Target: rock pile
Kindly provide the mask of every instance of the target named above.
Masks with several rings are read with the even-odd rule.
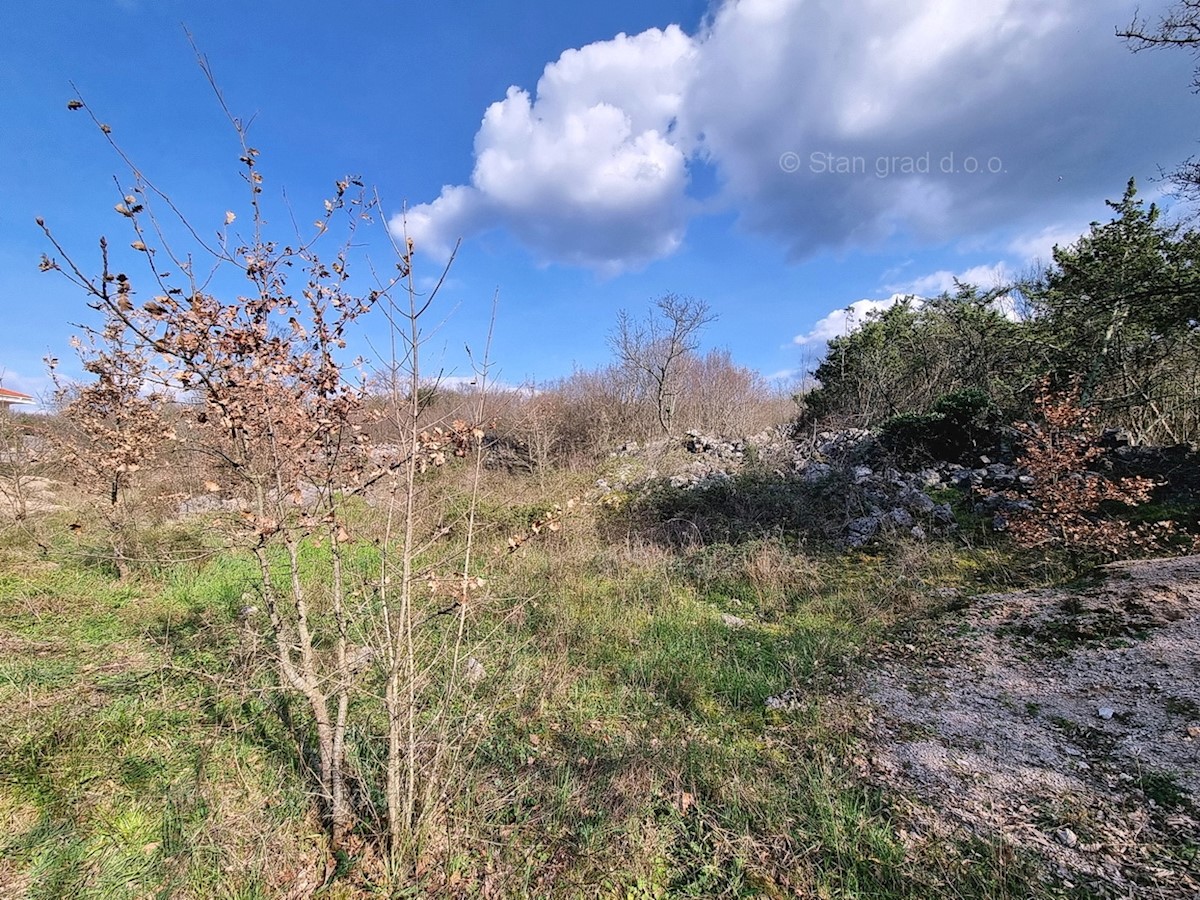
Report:
[[[816,493],[836,492],[845,498],[846,521],[832,526],[847,546],[860,547],[901,533],[918,539],[951,533],[958,527],[953,499],[959,512],[984,518],[995,530],[1005,530],[1014,512],[1031,508],[1020,492],[1034,484],[1034,477],[1013,462],[1013,440],[1006,439],[1000,451],[991,451],[961,462],[937,462],[901,469],[869,430],[857,429],[828,430],[798,437],[783,428],[746,438],[730,438],[693,430],[674,440],[658,440],[642,445],[630,441],[610,455],[618,464],[596,486],[603,492],[638,492],[660,484],[686,490],[708,488],[749,471],[773,473],[784,481],[799,479]],[[1132,446],[1126,436],[1116,433],[1106,436],[1107,452],[1098,465],[1118,476],[1138,474],[1169,482],[1171,491],[1200,495],[1200,456],[1194,447],[1149,448]]]
[[[846,505],[859,511],[846,523],[842,537],[847,545],[857,547],[900,531],[917,538],[951,532],[957,527],[950,503],[934,501],[928,491],[949,487],[954,471],[935,469],[905,472],[874,462],[879,456],[874,438],[869,431],[852,429],[822,432],[798,441],[783,428],[742,439],[733,439],[692,430],[677,440],[659,440],[643,445],[628,441],[611,455],[622,463],[596,485],[603,492],[637,492],[660,483],[687,490],[702,489],[738,476],[750,462],[784,479],[798,478],[818,491],[823,487],[853,494],[853,502]],[[980,475],[980,484],[1007,477],[1011,473],[996,471]]]

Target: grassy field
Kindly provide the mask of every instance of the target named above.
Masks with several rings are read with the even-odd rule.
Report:
[[[513,552],[504,552],[504,538],[546,503],[579,488],[570,478],[543,485],[496,475],[480,507],[479,535],[489,595],[469,616],[470,654],[477,673],[456,697],[454,749],[434,818],[412,877],[390,881],[375,841],[382,826],[369,775],[380,766],[380,737],[370,723],[351,736],[363,823],[350,851],[329,855],[296,738],[306,727],[298,706],[274,691],[262,620],[242,612],[255,575],[249,560],[213,544],[201,559],[146,565],[120,581],[63,512],[5,532],[0,553],[0,898],[231,898],[413,896],[666,898],[671,897],[1025,897],[1032,869],[998,849],[966,839],[915,855],[906,849],[892,818],[892,800],[859,781],[854,679],[879,640],[939,608],[937,587],[975,591],[1016,575],[1001,552],[952,542],[895,546],[886,553],[844,553],[803,544],[782,531],[750,533],[737,543],[663,544],[630,516],[591,506]],[[163,526],[151,545],[202,550],[211,537],[197,522]],[[365,540],[353,558],[369,568],[374,548]]]

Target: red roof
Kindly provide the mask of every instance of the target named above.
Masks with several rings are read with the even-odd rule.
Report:
[[[0,387],[0,402],[30,403],[34,402],[34,398],[30,395]]]

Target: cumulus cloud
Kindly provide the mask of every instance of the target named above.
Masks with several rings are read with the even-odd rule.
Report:
[[[886,299],[863,299],[856,301],[841,309],[835,310],[818,320],[810,331],[796,336],[793,340],[794,344],[802,346],[823,344],[835,338],[849,333],[866,322],[870,314],[883,312],[901,302],[908,302],[918,308],[922,302],[920,298],[905,293],[897,293]]]
[[[437,199],[408,211],[406,228],[417,244],[443,256],[458,237],[496,226],[505,226],[541,258],[615,271],[673,253],[682,241],[686,220],[687,155],[673,131],[682,98],[692,76],[696,46],[676,25],[567,51],[545,70],[534,95],[515,87],[488,109],[475,139],[475,165],[469,186],[445,186]]]
[[[1055,247],[1066,247],[1075,243],[1087,229],[1086,225],[1066,225],[1056,224],[1017,236],[1008,245],[1009,250],[1031,264],[1048,263],[1052,260],[1052,252]]]
[[[1005,247],[1015,262],[1001,261],[976,265],[959,270],[942,269],[907,280],[890,282],[885,289],[890,292],[926,298],[946,293],[954,293],[959,284],[973,286],[983,291],[1006,287],[1020,280],[1023,276],[1049,262],[1053,248],[1073,244],[1087,228],[1080,226],[1058,224],[1020,234],[1008,241]],[[994,300],[997,309],[1010,318],[1019,318],[1021,314],[1018,303],[1013,297],[1005,295]]]
[[[985,291],[1011,284],[1016,275],[1006,263],[999,262],[994,264],[984,264],[970,267],[961,271],[941,270],[919,277],[903,283],[890,285],[887,289],[894,292],[917,295],[926,297],[955,292],[957,284],[970,285]]]
[[[1048,6],[1043,0],[850,0],[835,4],[805,0],[724,0],[694,37],[673,26],[571,49],[547,67],[533,92],[515,87],[487,110],[475,139],[475,165],[468,184],[444,186],[440,196],[409,211],[407,228],[420,245],[444,253],[457,237],[505,227],[539,258],[617,272],[669,255],[681,245],[689,216],[701,207],[689,199],[689,165],[711,165],[720,183],[717,205],[736,212],[743,227],[778,239],[795,259],[829,248],[870,245],[897,235],[930,241],[1019,226],[1060,206],[1114,191],[1106,162],[1118,145],[1126,166],[1147,167],[1163,150],[1139,139],[1138,130],[1163,132],[1144,96],[1163,91],[1154,66],[1133,60],[1113,37],[1111,24],[1129,17],[1123,0],[1069,0]]]
[[[1053,204],[1067,190],[1104,190],[1078,172],[1121,137],[1100,111],[1130,113],[1134,103],[1099,66],[1124,59],[1107,23],[1122,12],[1117,2],[1046,4],[1032,0],[984,0],[974,3],[855,0],[839,5],[771,0],[744,0],[723,5],[705,34],[683,121],[704,137],[702,148],[725,178],[727,195],[749,228],[778,237],[797,258],[827,247],[872,245],[900,233],[931,241],[982,231]],[[1057,177],[1064,170],[1078,173],[1066,186]]]

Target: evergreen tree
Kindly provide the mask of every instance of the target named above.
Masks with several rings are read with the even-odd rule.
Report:
[[[1046,370],[1060,383],[1075,375],[1083,376],[1083,402],[1097,406],[1111,423],[1129,427],[1144,441],[1179,441],[1196,437],[1200,378],[1200,234],[1163,223],[1158,206],[1138,200],[1135,182],[1131,179],[1121,200],[1107,202],[1117,215],[1108,224],[1093,223],[1090,232],[1068,247],[1054,249],[1052,265],[1027,294],[1035,312],[1033,323]]]

